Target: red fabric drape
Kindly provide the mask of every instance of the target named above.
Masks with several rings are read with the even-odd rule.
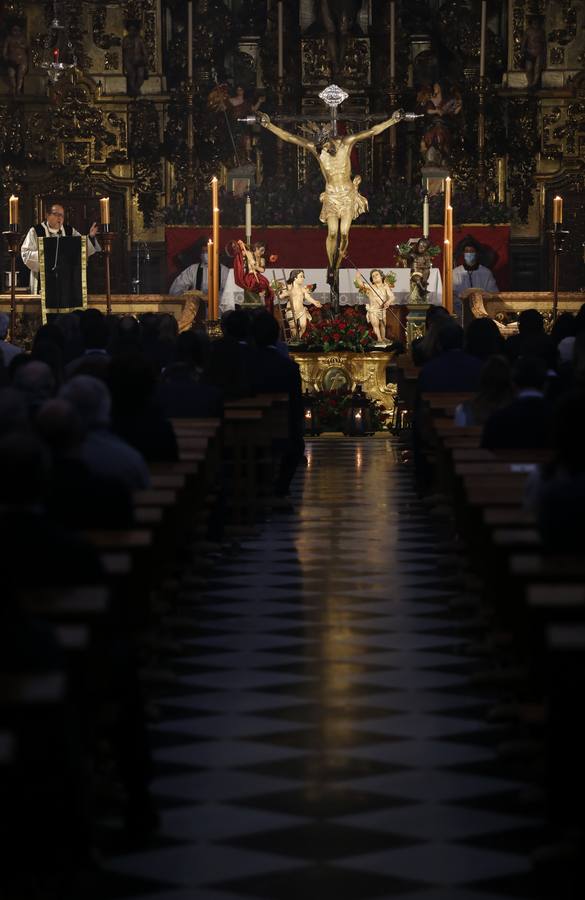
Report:
[[[282,276],[282,271],[300,267],[313,268],[327,268],[327,259],[325,249],[326,228],[317,227],[272,227],[253,229],[253,241],[266,241],[267,276],[271,281],[273,267],[278,278]],[[379,227],[353,226],[350,233],[349,259],[363,270],[375,265],[394,268],[396,257],[396,245],[420,234],[420,230],[414,226]],[[463,237],[470,233],[479,242],[490,247],[496,255],[493,271],[500,291],[510,290],[509,260],[510,226],[461,225],[454,227],[454,241],[455,247]],[[168,226],[165,231],[169,282],[177,274],[178,268],[175,256],[189,247],[202,237],[207,239],[211,229],[204,227]],[[221,228],[221,245],[223,249],[231,241],[244,238],[243,228]],[[443,226],[431,226],[431,238],[433,243],[442,248],[443,242]],[[273,266],[267,261],[271,252],[278,255],[278,262]],[[434,265],[440,268],[442,263],[442,254],[435,258]],[[346,258],[345,266],[353,267]],[[456,266],[462,260],[455,260]]]

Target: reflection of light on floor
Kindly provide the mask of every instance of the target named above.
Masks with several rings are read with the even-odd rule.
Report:
[[[362,449],[363,448],[360,447],[356,448],[356,468],[361,469],[362,463]]]
[[[305,451],[306,463],[307,468],[309,469],[311,468],[312,460],[312,449],[308,446]]]

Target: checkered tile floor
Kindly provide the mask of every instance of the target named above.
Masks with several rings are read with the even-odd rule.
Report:
[[[449,610],[450,591],[437,568],[436,535],[413,491],[410,471],[402,465],[397,443],[380,437],[366,440],[319,439],[308,446],[308,468],[296,479],[293,495],[297,513],[275,517],[210,579],[203,594],[194,591],[187,613],[173,623],[183,649],[173,663],[177,680],[161,703],[161,717],[152,728],[158,774],[152,787],[161,811],[160,833],[146,850],[108,857],[104,896],[140,900],[330,900],[402,900],[506,900],[537,897],[530,875],[530,851],[538,841],[541,825],[521,804],[524,773],[495,755],[503,732],[485,720],[491,697],[471,684],[469,674],[478,664],[469,654],[470,635]]]

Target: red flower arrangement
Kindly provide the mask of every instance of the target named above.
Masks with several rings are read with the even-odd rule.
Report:
[[[366,348],[375,340],[373,332],[357,310],[349,308],[343,317],[339,316],[330,319],[324,318],[317,322],[310,322],[303,339],[308,348],[321,348],[326,352],[337,350],[344,350],[354,352],[365,352]]]
[[[320,424],[321,430],[328,431],[342,431],[346,428],[348,411],[351,409],[354,396],[350,390],[319,391],[312,395],[313,408]],[[382,403],[367,397],[363,395],[361,399],[369,411],[372,431],[381,431],[389,427],[391,416]]]

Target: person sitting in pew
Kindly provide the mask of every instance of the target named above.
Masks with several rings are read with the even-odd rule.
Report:
[[[298,364],[280,353],[277,344],[279,333],[279,324],[269,312],[261,311],[253,320],[252,331],[257,350],[254,362],[252,387],[256,393],[287,393],[289,398],[289,439],[279,448],[281,455],[279,469],[274,490],[276,497],[283,497],[288,494],[291,482],[296,470],[304,455],[302,383]]]
[[[455,411],[455,424],[461,427],[484,425],[491,414],[509,404],[513,398],[512,372],[510,364],[504,356],[496,355],[488,359],[484,364],[480,374],[480,387],[476,396],[458,405]]]
[[[47,449],[36,434],[16,431],[0,437],[0,470],[2,474],[0,481],[0,538],[4,559],[11,563],[3,568],[3,590],[8,594],[23,587],[74,584],[99,584],[104,582],[104,573],[97,552],[89,545],[50,516],[45,505],[46,490],[51,478],[50,457]]]
[[[109,321],[98,309],[91,308],[81,311],[80,316],[80,329],[84,349],[82,354],[70,362],[65,369],[66,379],[78,374],[90,375],[97,378],[106,379],[110,358],[108,347],[110,338]]]
[[[552,446],[552,406],[545,396],[545,390],[547,378],[547,365],[543,359],[536,357],[519,357],[513,371],[513,379],[515,390],[515,397],[511,403],[493,413],[486,421],[482,435],[481,446],[488,449],[526,449],[547,448]]]
[[[482,363],[480,359],[467,353],[464,349],[464,332],[462,327],[451,319],[442,323],[437,336],[437,348],[439,352],[437,356],[426,363],[421,370],[418,381],[418,390],[420,394],[427,392],[459,392],[474,391],[478,389]]]
[[[569,392],[558,400],[554,413],[553,437],[554,453],[552,460],[531,477],[527,490],[527,504],[536,515],[543,543],[548,550],[561,553],[581,553],[585,542],[585,520],[583,516],[585,505],[585,418],[582,413],[585,408],[585,391],[581,389]]]
[[[81,419],[71,404],[61,398],[52,398],[45,403],[38,412],[35,422],[38,432],[50,449],[52,460],[52,477],[47,493],[47,507],[50,514],[65,526],[80,529],[122,529],[133,525],[133,510],[131,492],[121,483],[92,473],[80,457],[84,434]]]
[[[212,342],[210,355],[204,378],[206,382],[221,389],[226,399],[235,399],[250,396],[252,392],[252,382],[255,351],[249,344],[250,332],[250,318],[245,310],[233,310],[223,316],[221,322],[223,338]]]
[[[465,331],[465,349],[467,353],[484,361],[497,354],[504,354],[506,342],[494,320],[488,317],[481,317],[471,321]]]
[[[139,452],[111,430],[111,400],[109,391],[102,380],[87,375],[76,375],[60,389],[59,396],[70,403],[79,415],[85,432],[85,436],[80,448],[80,456],[94,475],[119,482],[131,491],[146,489],[150,482],[149,472],[145,461]]]
[[[518,333],[507,338],[505,342],[505,352],[512,363],[522,355],[528,355],[524,347],[527,340],[545,335],[544,326],[544,320],[542,314],[536,309],[528,309],[521,312],[518,319]]]
[[[190,331],[181,333],[176,341],[173,359],[163,370],[156,394],[157,400],[167,417],[172,418],[221,418],[223,414],[223,396],[221,390],[213,385],[203,383],[203,377],[208,341],[205,335]]]
[[[112,428],[116,434],[134,448],[149,462],[178,462],[179,455],[178,446],[172,425],[158,405],[155,396],[156,380],[152,364],[138,351],[132,351],[112,358],[108,374],[108,380],[112,401]]]
[[[451,317],[447,309],[442,306],[431,304],[427,310],[425,317],[425,333],[422,337],[414,339],[411,344],[411,353],[414,365],[420,367],[440,353],[437,347],[437,340],[440,329]]]

